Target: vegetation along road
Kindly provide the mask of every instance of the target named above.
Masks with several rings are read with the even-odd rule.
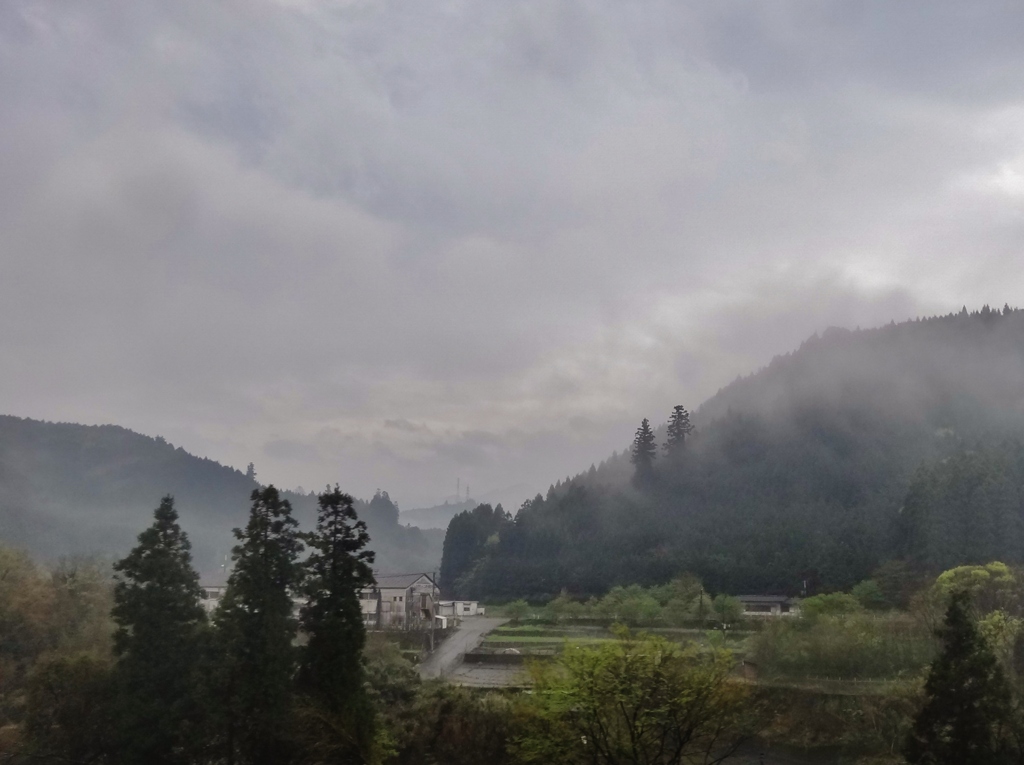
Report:
[[[457,668],[462,661],[463,654],[477,647],[481,642],[486,634],[505,623],[507,619],[487,617],[471,617],[463,620],[459,628],[446,640],[420,665],[419,670],[422,677],[427,678],[444,677]]]

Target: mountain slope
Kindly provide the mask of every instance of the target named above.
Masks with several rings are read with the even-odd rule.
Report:
[[[462,594],[499,597],[551,595],[564,588],[581,595],[601,592],[615,584],[660,582],[686,569],[701,575],[713,590],[793,593],[847,586],[865,577],[883,560],[898,555],[897,520],[915,470],[981,444],[994,444],[1024,436],[1024,311],[981,311],[902,323],[865,331],[830,330],[753,375],[727,386],[694,413],[697,430],[678,459],[659,458],[653,481],[640,487],[631,486],[629,457],[620,454],[526,504],[456,589]],[[958,559],[985,553],[972,546],[964,545]],[[1024,516],[1019,497],[1012,513],[997,517]]]
[[[152,511],[167,492],[173,495],[184,525],[192,540],[196,566],[203,572],[215,571],[234,545],[231,528],[244,525],[255,480],[234,469],[192,455],[158,437],[153,439],[116,426],[85,426],[0,416],[0,541],[29,550],[38,557],[51,559],[66,554],[121,554],[133,544],[138,533],[151,522]],[[367,502],[357,502],[357,511],[368,523],[379,570],[429,570],[439,565],[442,533],[403,528],[398,523],[398,509],[384,493]],[[304,528],[310,528],[315,517],[315,496],[285,492]]]

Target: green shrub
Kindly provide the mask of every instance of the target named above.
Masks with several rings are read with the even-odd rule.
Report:
[[[860,604],[864,609],[877,611],[889,609],[892,605],[888,600],[876,581],[872,580],[865,580],[854,586],[851,590],[851,594]]]
[[[503,608],[504,614],[511,620],[513,624],[518,624],[521,620],[527,616],[530,611],[530,606],[524,599],[519,599],[506,604]]]
[[[712,603],[712,609],[719,620],[726,625],[734,623],[741,618],[743,611],[743,607],[740,601],[735,597],[723,594],[719,594],[714,599]]]
[[[844,617],[821,616],[810,622],[795,620],[775,620],[750,639],[750,657],[766,677],[785,677],[888,678],[918,673],[932,660],[935,652],[935,640],[925,627],[906,615],[896,614],[885,617],[858,614]]]
[[[861,603],[854,595],[843,593],[832,593],[819,595],[804,599],[800,605],[802,615],[812,618],[823,616],[837,616],[853,614],[863,610]]]

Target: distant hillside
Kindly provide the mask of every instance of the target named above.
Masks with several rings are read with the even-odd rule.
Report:
[[[69,554],[121,554],[133,544],[138,533],[151,522],[152,512],[163,495],[171,493],[192,541],[196,566],[202,572],[213,572],[235,544],[230,529],[245,525],[251,491],[258,486],[255,480],[236,470],[192,455],[158,437],[153,439],[116,426],[85,426],[0,416],[0,541],[29,550],[38,557],[50,559]],[[431,570],[439,565],[443,533],[401,527],[398,523],[398,509],[384,493],[357,505],[357,511],[368,524],[379,570]],[[304,528],[310,528],[315,517],[315,496],[285,492]]]
[[[868,576],[881,561],[914,553],[921,564],[979,561],[1008,547],[979,544],[978,539],[1021,539],[1011,557],[1024,564],[1024,499],[1015,489],[1013,458],[999,457],[1008,477],[1000,481],[998,512],[978,505],[994,494],[972,490],[970,503],[945,496],[970,486],[954,482],[930,493],[915,485],[916,496],[941,496],[942,514],[915,506],[913,524],[900,518],[912,481],[942,474],[943,461],[981,447],[1007,456],[1019,453],[1011,444],[1024,436],[1024,311],[1009,309],[986,309],[856,331],[831,329],[749,377],[739,379],[698,408],[693,418],[697,428],[677,460],[660,455],[650,482],[632,486],[633,468],[625,452],[529,501],[494,540],[472,552],[473,566],[454,589],[462,594],[496,597],[551,595],[564,588],[582,596],[622,583],[657,583],[685,570],[697,572],[713,590],[787,593],[844,587]],[[985,517],[1002,526],[972,532],[971,516]]]
[[[445,530],[454,516],[461,512],[474,508],[478,503],[471,498],[461,502],[452,502],[446,501],[440,505],[424,508],[419,508],[400,512],[399,519],[400,523],[409,525],[423,529],[436,529]]]

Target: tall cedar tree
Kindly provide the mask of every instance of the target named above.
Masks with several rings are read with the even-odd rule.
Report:
[[[653,477],[653,467],[657,452],[654,433],[647,418],[644,418],[635,435],[631,450],[631,462],[636,467],[633,480],[635,485],[640,486],[648,484]]]
[[[686,438],[691,434],[694,428],[690,421],[690,415],[682,405],[675,405],[667,425],[666,434],[666,442],[663,447],[665,452],[670,455],[680,454],[684,446]]]
[[[488,540],[512,522],[511,516],[505,512],[500,504],[495,509],[488,504],[481,504],[472,510],[459,513],[450,520],[444,539],[442,561],[440,571],[440,585],[443,593],[450,597],[459,597],[463,595],[458,586],[458,579],[469,571],[485,551]]]
[[[358,519],[353,506],[353,498],[336,487],[320,494],[316,531],[304,536],[311,552],[305,564],[306,574],[302,590],[307,600],[300,613],[300,625],[307,638],[307,645],[302,649],[297,687],[304,698],[303,729],[318,761],[368,762],[374,760],[375,728],[374,711],[364,688],[364,670],[362,662],[365,634],[358,590],[374,583],[371,567],[375,554],[364,549],[369,540],[365,522]]]
[[[980,635],[970,615],[970,595],[963,590],[952,595],[943,626],[937,633],[942,641],[942,651],[933,664],[925,688],[927,700],[917,717],[904,749],[908,762],[926,765],[993,765],[1009,761],[1001,733],[1009,715],[1011,697],[1009,687],[993,653]]]
[[[289,501],[281,499],[276,488],[269,486],[252,492],[250,517],[246,528],[233,530],[239,543],[232,551],[234,566],[216,620],[222,655],[226,762],[253,765],[280,765],[289,761],[293,752],[291,737],[293,682],[297,657],[294,645],[297,631],[292,595],[299,588],[301,572],[297,559],[303,548]]]
[[[127,556],[114,565],[116,577],[112,615],[118,627],[114,635],[115,667],[115,761],[127,763],[179,763],[188,761],[201,713],[196,704],[197,662],[205,613],[201,606],[198,575],[191,566],[190,543],[179,525],[172,497],[166,495],[157,508],[153,525],[138,536],[139,543]]]

